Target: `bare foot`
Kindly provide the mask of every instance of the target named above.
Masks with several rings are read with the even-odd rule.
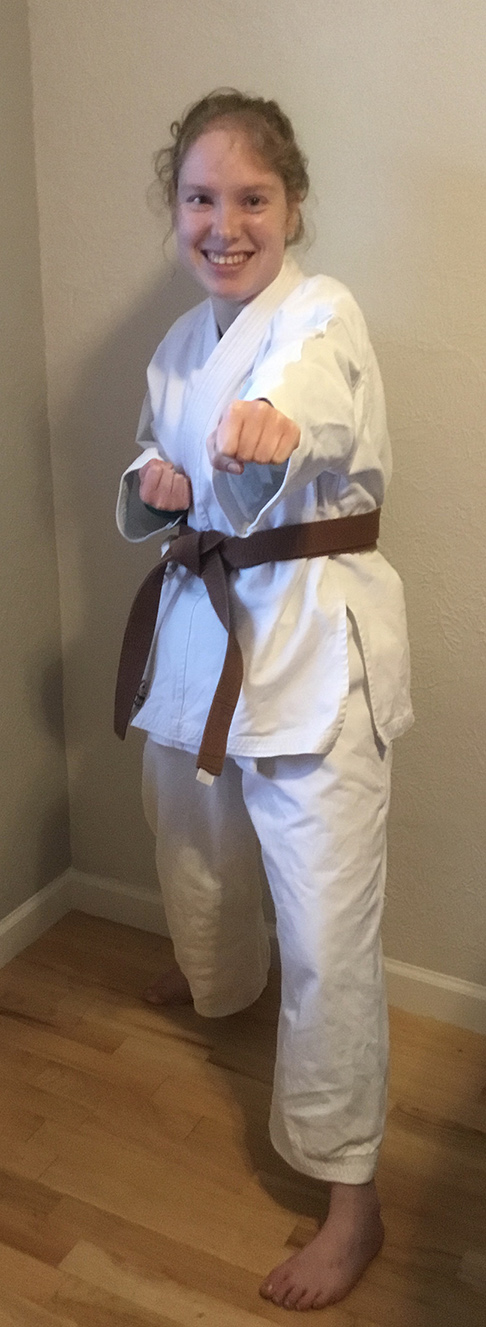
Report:
[[[333,1184],[328,1217],[318,1235],[303,1249],[273,1270],[260,1287],[261,1295],[281,1307],[302,1310],[323,1308],[344,1298],[359,1279],[367,1266],[380,1250],[384,1239],[384,1228],[380,1215],[380,1206],[374,1181],[361,1185]]]
[[[162,1006],[188,1004],[192,1003],[192,996],[189,983],[176,962],[160,978],[143,992],[143,999],[148,1003],[154,1006]]]

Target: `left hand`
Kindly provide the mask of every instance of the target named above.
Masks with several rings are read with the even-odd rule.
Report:
[[[207,449],[212,466],[217,470],[238,474],[243,473],[245,463],[250,462],[261,464],[278,464],[287,460],[300,443],[300,430],[295,423],[264,400],[244,401],[236,400],[229,405],[223,414],[217,428],[207,439]]]

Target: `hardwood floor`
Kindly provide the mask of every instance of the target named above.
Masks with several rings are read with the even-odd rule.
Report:
[[[138,992],[171,960],[170,944],[156,936],[73,912],[0,972],[0,1327],[252,1327],[263,1320],[291,1324],[303,1315],[278,1309],[258,1296],[258,1284],[267,1270],[313,1236],[321,1210],[320,1187],[289,1169],[274,1153],[267,1136],[278,997],[276,973],[258,1004],[227,1020],[202,1020],[188,1007],[162,1014],[141,1004]],[[390,1010],[392,1057],[387,1130],[377,1177],[387,1235],[383,1250],[345,1302],[308,1316],[331,1327],[486,1327],[486,1039],[441,1023]]]

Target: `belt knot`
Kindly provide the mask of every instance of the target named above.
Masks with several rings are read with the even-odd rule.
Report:
[[[223,667],[208,716],[197,760],[198,767],[210,775],[220,775],[224,761],[228,734],[243,680],[243,661],[240,647],[231,620],[229,581],[231,572],[270,562],[330,556],[342,553],[362,553],[375,548],[379,530],[380,513],[378,509],[356,515],[274,528],[258,532],[244,538],[226,535],[216,530],[198,531],[185,526],[184,532],[175,538],[159,563],[145,579],[133,603],[125,632],[118,674],[115,704],[115,731],[123,739],[144,673],[157,620],[159,598],[168,561],[184,566],[193,574],[203,579],[212,605],[227,634],[227,647]]]
[[[223,533],[215,530],[201,531],[186,528],[185,532],[173,540],[165,556],[165,561],[174,561],[184,566],[194,575],[202,577],[212,553],[217,549],[221,550],[221,546],[227,538]]]

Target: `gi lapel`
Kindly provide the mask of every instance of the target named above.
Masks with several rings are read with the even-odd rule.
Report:
[[[208,359],[187,404],[182,429],[182,452],[185,462],[184,467],[189,474],[195,445],[199,451],[209,435],[217,425],[224,409],[238,394],[253,365],[260,343],[270,320],[282,303],[303,280],[303,275],[295,261],[287,255],[276,279],[242,310],[213,350]],[[213,316],[211,308],[207,314]]]

